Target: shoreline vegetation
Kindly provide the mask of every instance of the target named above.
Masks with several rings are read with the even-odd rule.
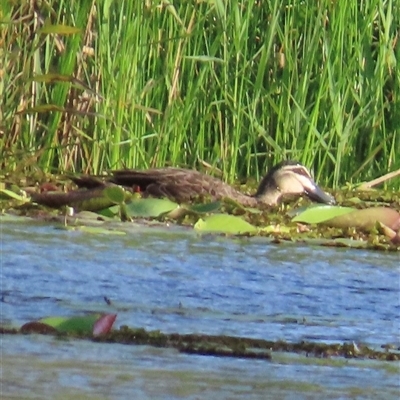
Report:
[[[32,176],[41,181],[50,173],[101,173],[109,169],[166,166],[182,166],[218,174],[229,182],[246,176],[258,181],[268,168],[282,159],[295,159],[314,169],[316,180],[325,186],[334,187],[369,181],[400,168],[400,93],[399,42],[400,10],[397,2],[378,0],[348,4],[323,0],[318,2],[256,1],[147,1],[131,2],[50,0],[46,2],[5,2],[0,9],[2,53],[0,92],[2,99],[0,106],[0,168],[5,174]],[[385,183],[387,189],[400,190],[399,176]]]

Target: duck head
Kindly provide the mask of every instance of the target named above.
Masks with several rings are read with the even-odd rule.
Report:
[[[317,202],[328,204],[335,204],[336,202],[333,196],[323,191],[316,183],[312,177],[308,169],[298,162],[292,161],[285,161],[278,164],[268,172],[261,182],[255,195],[258,201],[267,204],[276,204],[284,195],[304,195]]]

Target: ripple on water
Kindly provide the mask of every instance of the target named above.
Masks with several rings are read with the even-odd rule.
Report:
[[[71,315],[87,310],[116,310],[118,314],[117,324],[161,330],[165,332],[221,334],[293,341],[308,340],[330,342],[357,341],[379,346],[384,343],[400,343],[399,254],[357,250],[265,244],[262,240],[234,239],[196,235],[191,232],[141,230],[121,238],[65,231],[37,224],[5,224],[1,226],[1,263],[2,321],[18,325],[47,315]],[[61,342],[51,338],[6,337],[3,355],[8,367],[4,387],[28,395],[37,376],[37,366],[42,365],[39,392],[44,399],[55,382],[70,395],[101,393],[110,398],[135,394],[137,398],[150,398],[163,392],[165,398],[211,396],[217,391],[220,398],[257,398],[267,390],[279,397],[302,393],[308,398],[319,398],[322,388],[332,398],[345,397],[355,389],[366,398],[384,393],[387,398],[395,398],[397,376],[374,364],[320,365],[276,355],[271,363],[180,355],[173,351],[136,346],[107,346],[84,342]],[[113,306],[109,308],[103,300],[104,295],[111,299]],[[15,382],[30,382],[23,387]]]

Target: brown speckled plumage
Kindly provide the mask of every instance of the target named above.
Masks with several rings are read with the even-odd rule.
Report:
[[[145,196],[162,197],[171,198],[178,202],[187,202],[201,195],[207,195],[216,200],[226,197],[230,198],[246,206],[255,206],[259,204],[276,205],[284,195],[306,195],[314,200],[332,204],[335,200],[319,188],[313,180],[308,170],[299,163],[291,161],[285,161],[272,168],[262,180],[255,195],[251,196],[245,195],[219,179],[193,170],[177,168],[160,168],[145,170],[126,170],[114,171],[110,180],[118,185],[130,187],[137,186]]]
[[[178,168],[157,168],[145,170],[125,170],[113,171],[111,176],[106,177],[104,181],[90,176],[84,176],[72,179],[78,186],[96,190],[100,187],[112,184],[120,185],[132,190],[139,189],[143,196],[164,197],[172,199],[178,202],[188,202],[202,195],[208,196],[213,200],[225,198],[230,198],[245,206],[255,206],[263,204],[272,206],[278,204],[282,197],[286,195],[305,195],[313,200],[330,204],[334,204],[334,198],[320,189],[314,181],[306,168],[297,162],[285,161],[273,167],[261,181],[257,191],[253,196],[245,195],[219,179],[193,170]],[[36,197],[35,201],[45,204],[45,203]]]

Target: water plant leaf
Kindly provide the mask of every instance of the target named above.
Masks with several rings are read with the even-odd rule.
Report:
[[[155,218],[159,216],[170,212],[178,208],[179,206],[178,204],[167,199],[147,198],[143,199],[134,199],[126,205],[126,213],[130,217]]]
[[[337,206],[328,206],[320,205],[318,206],[310,207],[296,216],[291,220],[294,222],[298,222],[312,224],[316,224],[324,222],[332,219],[333,218],[353,212],[355,210],[354,208]]]
[[[357,209],[349,207],[331,206],[315,206],[307,209],[292,219],[293,222],[299,222],[311,224],[323,224],[327,226],[339,228],[343,229],[348,228],[356,228],[366,230],[372,229],[375,225],[378,222],[386,226],[395,231],[400,230],[400,214],[395,210],[388,207],[374,207],[362,209]]]
[[[221,202],[217,201],[215,202],[205,203],[201,203],[188,206],[186,206],[186,209],[197,214],[203,214],[212,213],[219,210],[221,206]]]
[[[400,230],[400,214],[395,210],[388,207],[372,207],[370,208],[354,210],[350,213],[334,217],[331,220],[325,221],[325,224],[334,227],[343,228],[354,227],[367,230],[371,229],[375,226],[377,222],[382,224],[388,227],[394,231]]]
[[[118,205],[114,205],[107,208],[104,208],[98,211],[96,211],[96,213],[104,217],[112,219],[113,218],[119,213],[119,207]]]
[[[0,189],[0,198],[9,198],[17,200],[23,202],[28,202],[29,200],[27,197],[19,195],[16,193],[10,190],[6,189]]]
[[[126,191],[122,188],[119,186],[110,186],[105,188],[103,192],[104,196],[108,198],[111,201],[116,204],[121,204],[125,201]]]
[[[224,214],[214,214],[203,219],[199,219],[194,226],[195,229],[199,231],[210,232],[219,232],[233,234],[239,234],[257,232],[257,228],[252,225],[240,217],[232,215]]]
[[[54,328],[59,332],[64,333],[73,333],[90,334],[93,330],[94,325],[97,320],[103,315],[97,313],[84,316],[80,316],[66,317],[61,316],[47,317],[39,320],[38,322],[45,324]]]
[[[111,329],[116,319],[117,315],[115,314],[106,314],[101,317],[94,323],[93,330],[92,332],[94,336],[98,336],[99,335],[108,333]]]
[[[43,318],[35,322],[54,328],[57,332],[64,333],[87,334],[97,334],[109,332],[116,318],[116,314],[105,314],[96,313],[84,316],[64,317],[59,316]]]

